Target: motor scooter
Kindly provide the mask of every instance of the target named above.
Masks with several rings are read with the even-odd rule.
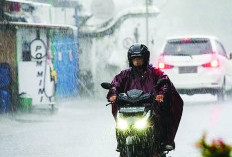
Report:
[[[137,89],[133,89],[123,93],[119,93],[115,102],[114,103],[118,105],[118,109],[116,119],[116,136],[118,144],[118,149],[121,157],[153,157],[154,154],[156,154],[160,157],[166,157],[167,151],[163,149],[162,140],[160,137],[160,129],[159,120],[156,118],[157,114],[154,109],[154,105],[157,105],[157,102],[153,93],[145,93],[142,91]],[[102,83],[101,86],[105,89],[111,89],[111,83]],[[163,83],[167,83],[167,80],[160,80],[154,88],[159,88]],[[112,102],[106,105],[112,104]]]

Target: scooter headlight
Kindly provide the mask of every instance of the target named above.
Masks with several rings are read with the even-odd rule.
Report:
[[[148,126],[148,122],[146,117],[144,118],[139,120],[135,122],[134,127],[135,125],[135,128],[140,130],[144,129]]]
[[[121,118],[118,118],[117,123],[117,128],[121,130],[126,130],[128,127],[128,125],[127,121]]]

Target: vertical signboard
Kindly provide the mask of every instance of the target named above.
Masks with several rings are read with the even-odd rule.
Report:
[[[54,80],[52,80],[50,72],[52,68],[51,60],[47,57],[47,53],[49,49],[48,44],[49,40],[47,34],[48,30],[44,29],[27,28],[23,28],[19,30],[18,37],[18,63],[19,89],[19,93],[26,93],[28,97],[32,98],[32,105],[50,104],[54,104],[55,87]],[[23,54],[26,48],[21,45],[27,45],[29,48],[29,53],[30,57],[25,58]],[[29,36],[23,36],[26,32]]]

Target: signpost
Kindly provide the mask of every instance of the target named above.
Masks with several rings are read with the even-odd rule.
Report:
[[[148,37],[149,31],[148,33],[149,27],[148,14],[148,0],[146,0],[146,44],[149,48],[149,35]]]

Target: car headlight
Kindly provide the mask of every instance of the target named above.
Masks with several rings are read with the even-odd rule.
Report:
[[[140,130],[144,129],[148,126],[148,122],[146,117],[144,118],[139,120],[135,122],[134,127],[135,125],[135,128]]]
[[[117,128],[121,130],[126,130],[128,128],[128,124],[126,120],[119,118],[118,117],[117,124]]]

